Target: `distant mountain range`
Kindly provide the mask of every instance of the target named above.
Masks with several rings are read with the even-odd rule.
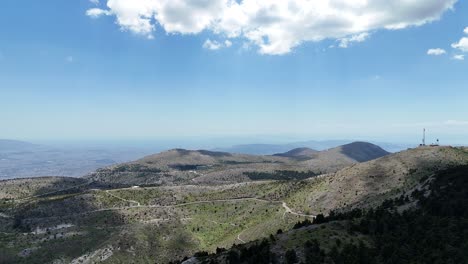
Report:
[[[220,151],[232,153],[237,153],[257,155],[271,155],[279,153],[283,153],[289,151],[293,149],[302,148],[307,148],[320,151],[351,143],[355,141],[349,140],[338,140],[316,141],[313,140],[309,141],[294,142],[285,144],[249,144],[235,145],[231,147],[217,148],[213,149],[216,151]],[[370,142],[377,145],[391,153],[401,151],[417,145],[405,144],[399,144],[380,142]]]
[[[294,178],[333,172],[348,166],[382,157],[390,153],[376,145],[364,142],[356,142],[321,151],[317,151],[306,148],[294,149],[287,152],[273,155],[260,155],[240,154],[216,151],[196,150],[175,149],[152,155],[136,161],[117,165],[102,169],[88,176],[93,181],[124,185],[154,185],[204,183],[210,184],[229,183],[235,183],[261,179],[263,180],[283,178]]]
[[[138,159],[160,150],[157,146],[154,148],[137,146],[133,148],[129,147],[114,147],[58,146],[60,147],[35,144],[23,141],[0,139],[0,180],[23,177],[54,176],[69,176],[76,177],[83,176],[96,170],[111,165]],[[308,141],[285,144],[257,144],[239,145],[227,148],[215,148],[212,153],[223,152],[253,155],[270,155],[279,154],[274,157],[294,158],[294,162],[309,159],[313,152],[328,150],[351,142],[343,140],[332,140],[328,141]],[[325,168],[329,169],[329,164],[334,166],[340,163],[337,168],[347,165],[351,162],[358,162],[362,159],[337,159],[332,154],[329,158],[325,158],[324,152],[310,164],[311,169],[321,170]],[[392,152],[407,148],[407,145],[382,144],[383,149]],[[332,165],[325,160],[334,160]]]

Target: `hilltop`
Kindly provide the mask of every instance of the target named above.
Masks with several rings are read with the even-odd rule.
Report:
[[[371,160],[385,156],[391,153],[386,151],[377,145],[365,142],[354,142],[349,144],[343,145],[331,150],[332,151],[338,151],[342,154],[350,158],[355,161],[359,162],[363,162]]]
[[[300,162],[299,166],[305,167],[311,170],[326,173],[334,172],[345,167],[350,166],[357,163],[364,162],[388,155],[389,153],[378,146],[370,143],[362,142],[356,142],[322,151],[312,154],[309,159]]]
[[[279,153],[272,155],[274,156],[287,157],[291,158],[304,159],[310,159],[319,151],[304,147],[302,148],[296,148],[291,150],[284,153]]]

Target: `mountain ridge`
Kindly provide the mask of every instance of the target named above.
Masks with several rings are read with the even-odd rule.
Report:
[[[114,165],[97,171],[87,177],[98,181],[100,180],[111,183],[138,184],[159,184],[176,183],[183,184],[188,182],[193,183],[215,183],[242,182],[252,179],[251,172],[260,173],[260,178],[265,179],[266,174],[275,174],[278,170],[281,174],[294,175],[300,177],[308,174],[313,175],[332,172],[359,162],[366,161],[389,154],[379,147],[370,143],[355,142],[323,151],[314,151],[307,149],[295,149],[286,154],[272,155],[253,155],[201,150],[174,149],[147,156],[141,159],[132,162]],[[253,177],[258,178],[258,174]]]
[[[311,140],[309,141],[301,141],[289,143],[279,144],[247,144],[235,145],[230,147],[216,148],[212,149],[215,151],[222,151],[232,153],[250,154],[257,155],[272,155],[289,151],[296,148],[303,148],[305,147],[320,151],[325,150],[354,142],[357,140],[329,140],[321,141]],[[381,146],[384,149],[389,152],[398,152],[416,146],[416,144],[401,144],[382,142],[375,141],[371,141],[371,143]]]

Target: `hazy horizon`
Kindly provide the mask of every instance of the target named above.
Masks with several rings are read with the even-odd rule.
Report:
[[[163,150],[175,148],[198,149],[212,149],[246,145],[280,145],[297,144],[311,142],[338,143],[359,141],[377,144],[403,145],[408,146],[416,146],[420,144],[422,140],[422,133],[419,135],[414,135],[405,139],[397,138],[364,137],[344,138],[339,138],[288,136],[268,135],[238,136],[185,137],[136,138],[110,139],[48,139],[0,138],[0,140],[8,140],[21,141],[41,145],[55,147],[90,148],[133,148],[148,149],[155,148],[159,150]],[[426,134],[426,144],[436,143],[437,139],[444,145],[464,146],[468,144],[462,140],[453,140],[445,141],[441,138]]]

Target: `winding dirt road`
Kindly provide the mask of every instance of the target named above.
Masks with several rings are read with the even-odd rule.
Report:
[[[243,240],[242,240],[240,236],[244,231],[242,231],[242,232],[238,234],[237,238],[240,242],[245,243],[247,242]]]
[[[315,218],[315,215],[302,214],[295,212],[288,206],[286,202],[282,201],[273,201],[259,198],[255,197],[244,197],[228,199],[207,200],[190,202],[172,205],[143,205],[139,202],[134,200],[129,200],[121,197],[110,192],[113,190],[106,190],[105,193],[117,199],[130,203],[131,206],[117,207],[98,209],[96,210],[79,213],[77,215],[87,214],[91,213],[109,211],[115,211],[128,209],[143,208],[170,208],[181,207],[191,205],[224,202],[254,201],[269,203],[280,203],[285,210],[283,214],[283,220],[287,213],[298,216],[304,217]],[[56,193],[85,185],[91,183],[87,183],[62,190],[39,195],[26,198],[25,199]],[[241,238],[242,233],[248,229],[243,229],[237,236],[237,240],[243,243],[247,242]],[[153,219],[149,222],[164,221],[169,219]],[[0,217],[9,218],[10,216],[0,213]],[[209,221],[217,224],[221,224],[221,223],[211,220]],[[232,223],[225,223],[233,226],[237,226]]]
[[[138,202],[133,200],[128,200],[118,196],[111,193],[110,190],[106,190],[105,192],[109,195],[113,197],[123,201],[128,202],[131,204],[136,204],[136,207],[140,207],[142,205]]]
[[[282,206],[285,210],[284,215],[283,213],[283,218],[285,217],[286,213],[289,213],[293,215],[305,217],[313,218],[317,217],[314,215],[310,215],[298,213],[294,212],[290,207],[289,208],[285,202],[282,202]]]

